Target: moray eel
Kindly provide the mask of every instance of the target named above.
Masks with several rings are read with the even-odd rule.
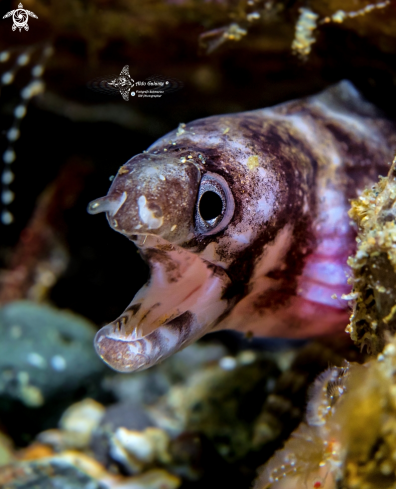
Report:
[[[120,317],[100,330],[95,337],[95,347],[101,358],[116,370],[126,372],[146,369],[210,332],[222,329],[232,329],[251,334],[268,337],[304,338],[342,330],[348,322],[348,305],[340,296],[351,291],[347,281],[347,258],[355,248],[355,232],[348,219],[349,200],[377,180],[379,174],[386,175],[396,147],[396,126],[362,97],[350,82],[344,81],[314,96],[255,111],[210,117],[183,125],[160,139],[142,154],[136,155],[120,168],[106,196],[91,202],[88,209],[91,214],[105,212],[111,227],[131,240],[150,267],[151,279],[136,295]]]

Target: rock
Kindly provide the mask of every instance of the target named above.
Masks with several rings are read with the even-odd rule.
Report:
[[[105,485],[97,481],[67,460],[55,457],[49,459],[47,458],[31,462],[22,462],[0,468],[0,486],[4,489],[30,489],[34,488],[47,489],[107,489]]]
[[[110,454],[113,459],[121,464],[126,471],[131,474],[140,473],[145,469],[154,464],[165,465],[170,465],[172,460],[169,452],[170,438],[168,434],[163,430],[154,427],[150,427],[142,431],[132,431],[120,426],[110,439]]]
[[[48,427],[55,426],[57,417],[71,402],[86,395],[97,395],[99,391],[99,378],[106,369],[96,355],[92,345],[95,329],[91,323],[76,315],[45,306],[26,301],[17,301],[0,308],[0,336],[2,340],[0,344],[0,417],[12,433],[14,423],[18,422],[18,432],[25,424],[27,433],[33,433]],[[29,408],[34,408],[34,416],[31,412]]]
[[[251,423],[258,414],[263,403],[267,396],[268,379],[276,377],[279,373],[273,362],[259,354],[252,351],[242,351],[236,357],[227,355],[221,358],[215,363],[196,370],[184,383],[174,385],[164,397],[157,403],[148,409],[156,424],[170,433],[175,437],[185,432],[201,433],[211,441],[219,454],[228,462],[240,459],[249,451],[251,443]]]
[[[56,456],[30,461],[17,462],[0,468],[0,488],[5,489],[113,489],[177,489],[181,483],[180,478],[162,469],[153,469],[134,477],[127,477],[109,472],[94,459],[89,456],[76,452],[64,452]]]
[[[6,465],[12,461],[14,457],[13,443],[12,442],[4,433],[0,432],[0,466]]]
[[[59,425],[59,429],[53,429],[42,432],[37,437],[40,442],[54,447],[58,451],[62,451],[67,449],[78,450],[87,449],[90,445],[92,434],[99,424],[105,413],[105,407],[92,399],[88,398],[70,406],[62,416]]]

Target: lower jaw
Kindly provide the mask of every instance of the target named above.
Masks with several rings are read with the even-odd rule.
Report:
[[[142,338],[136,339],[131,339],[127,336],[123,337],[119,335],[115,336],[110,325],[105,326],[96,334],[94,342],[95,348],[99,356],[113,369],[122,372],[127,372],[140,371],[148,368],[160,362],[197,339],[205,333],[199,334],[199,329],[194,322],[194,315],[187,311],[187,312],[158,328]]]

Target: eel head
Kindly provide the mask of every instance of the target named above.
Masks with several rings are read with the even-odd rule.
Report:
[[[178,157],[145,153],[134,157],[121,167],[107,195],[90,203],[88,210],[91,214],[105,212],[110,226],[133,241],[139,249],[142,256],[149,264],[151,273],[150,280],[136,295],[131,303],[120,317],[100,330],[95,337],[95,347],[101,358],[114,369],[124,372],[143,370],[157,363],[209,332],[215,321],[227,309],[227,302],[223,297],[230,281],[224,269],[213,264],[182,246],[194,237],[194,211],[200,186],[205,183],[198,164],[187,160],[181,164]],[[228,196],[229,206],[232,212],[232,196]]]

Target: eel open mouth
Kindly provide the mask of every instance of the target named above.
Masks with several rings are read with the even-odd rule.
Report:
[[[119,318],[102,328],[97,334],[94,342],[97,353],[108,365],[118,371],[127,372],[143,370],[156,364],[204,335],[212,329],[217,318],[226,310],[228,303],[223,297],[225,289],[231,282],[223,268],[213,266],[196,255],[172,244],[166,251],[155,248],[144,249],[144,252],[151,268],[151,276],[149,282],[138,292],[129,306]],[[158,237],[148,237],[155,241]]]

